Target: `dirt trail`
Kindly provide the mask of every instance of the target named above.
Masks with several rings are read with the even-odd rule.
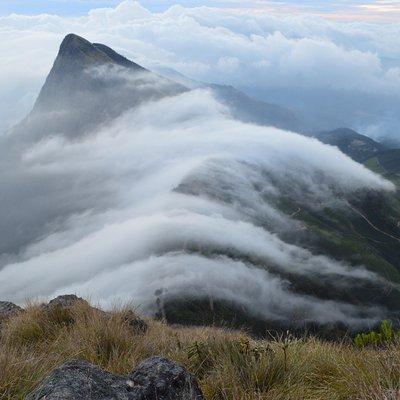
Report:
[[[296,211],[289,215],[290,217],[294,217],[301,212],[301,208],[299,207]]]
[[[388,233],[382,230],[375,225],[362,213],[357,209],[350,204],[348,204],[348,207],[360,216],[374,229],[384,235],[400,242],[400,238],[399,238]]]

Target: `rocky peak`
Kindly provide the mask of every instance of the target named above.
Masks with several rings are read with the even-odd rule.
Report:
[[[97,49],[94,45],[85,39],[77,35],[73,34],[70,34],[65,37],[60,46],[59,52],[56,61],[56,63],[64,59],[71,60],[75,62],[79,61],[94,62],[109,62],[111,61],[107,55],[101,51]]]
[[[29,131],[35,139],[50,134],[63,134],[70,137],[75,137],[91,130],[99,125],[116,117],[125,111],[143,102],[181,93],[186,90],[183,86],[154,74],[137,64],[124,57],[105,45],[98,43],[94,44],[83,38],[74,34],[69,34],[63,40],[53,66],[49,74],[32,111],[25,122],[17,128],[23,131]]]
[[[75,34],[70,34],[65,37],[60,46],[58,54],[34,107],[34,111],[49,111],[49,109],[60,109],[60,103],[65,103],[66,96],[82,93],[82,91],[87,91],[92,92],[102,88],[102,83],[93,74],[94,69],[101,66],[129,68],[131,70],[141,70],[145,71],[145,69],[120,55],[105,45],[99,44],[92,44],[87,40]]]
[[[54,64],[53,70],[65,66],[66,64],[73,65],[80,68],[85,68],[98,65],[107,64],[143,70],[144,68],[122,56],[104,44],[92,43],[85,39],[75,34],[68,34],[64,39],[60,45],[59,52]],[[61,72],[66,72],[63,68]]]

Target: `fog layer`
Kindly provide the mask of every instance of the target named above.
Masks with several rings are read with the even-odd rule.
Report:
[[[297,134],[238,122],[231,118],[227,109],[216,101],[208,90],[195,90],[148,103],[127,112],[117,119],[83,136],[50,135],[32,143],[25,137],[3,137],[0,146],[1,159],[0,182],[2,188],[0,216],[0,298],[22,303],[27,298],[45,298],[68,292],[75,292],[108,306],[117,300],[132,301],[145,312],[155,312],[155,290],[163,289],[170,298],[182,295],[200,298],[206,295],[244,306],[256,316],[282,320],[297,318],[325,323],[339,321],[355,324],[368,323],[380,318],[383,311],[375,307],[364,308],[293,293],[289,282],[278,272],[321,277],[338,285],[342,278],[354,278],[357,282],[380,281],[379,277],[361,267],[352,267],[285,242],[280,237],[282,232],[296,233],[302,226],[294,219],[279,211],[280,194],[289,190],[293,198],[314,207],[343,204],[348,194],[360,189],[392,190],[394,186],[333,148]]]

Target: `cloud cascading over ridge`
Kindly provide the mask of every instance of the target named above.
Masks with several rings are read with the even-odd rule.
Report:
[[[282,214],[272,201],[288,186],[293,188],[293,196],[310,193],[316,204],[342,202],[341,197],[358,189],[393,190],[393,185],[350,159],[334,148],[293,133],[242,123],[232,119],[227,109],[216,101],[208,90],[197,90],[149,102],[78,140],[71,140],[63,136],[50,136],[30,146],[22,139],[14,156],[3,157],[0,182],[6,197],[0,215],[3,247],[0,270],[1,297],[19,302],[29,297],[50,297],[60,293],[73,292],[96,299],[106,306],[117,300],[132,300],[147,312],[154,312],[154,291],[161,288],[171,297],[188,294],[194,297],[208,295],[246,307],[257,317],[285,320],[296,318],[323,323],[344,322],[355,326],[371,323],[383,315],[379,307],[357,307],[340,301],[326,300],[293,292],[288,280],[268,270],[307,276],[320,276],[335,285],[348,278],[362,282],[379,282],[379,277],[361,267],[353,267],[284,242],[276,232],[299,229],[296,220]],[[0,152],[5,154],[9,137],[3,137]],[[187,187],[204,192],[192,194]],[[20,235],[19,226],[24,226],[24,235]],[[212,254],[202,254],[206,247]]]

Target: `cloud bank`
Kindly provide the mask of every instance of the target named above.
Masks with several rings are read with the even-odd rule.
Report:
[[[323,323],[344,322],[356,326],[370,323],[380,318],[384,311],[376,307],[358,307],[337,301],[325,300],[294,292],[284,274],[322,278],[338,289],[345,280],[379,283],[379,277],[361,267],[352,267],[283,241],[278,233],[299,229],[298,222],[280,212],[274,202],[289,186],[299,201],[313,201],[316,207],[342,201],[349,192],[359,189],[393,190],[393,185],[353,161],[334,148],[293,133],[234,121],[225,107],[218,103],[209,91],[200,89],[147,103],[85,136],[71,140],[64,136],[50,136],[32,144],[23,137],[4,136],[0,141],[2,202],[0,213],[1,254],[0,263],[0,298],[21,302],[30,297],[50,297],[71,291],[91,298],[106,306],[120,300],[132,300],[145,312],[155,312],[155,290],[166,290],[168,298],[184,295],[200,298],[206,296],[233,302],[259,317],[283,321],[298,319]],[[10,155],[9,141],[13,142],[15,151]],[[307,192],[311,194],[310,199],[303,196]]]

